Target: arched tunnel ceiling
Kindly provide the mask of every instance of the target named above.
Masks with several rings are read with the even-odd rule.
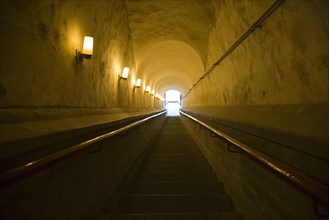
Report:
[[[183,91],[187,90],[198,78],[199,75],[203,73],[203,64],[199,56],[191,47],[186,44],[179,41],[163,41],[165,42],[158,43],[154,45],[143,53],[137,63],[138,74],[142,75],[143,79],[156,88],[159,93],[163,91],[163,87],[158,85],[163,85],[170,84],[175,85],[177,90]]]
[[[182,92],[186,92],[203,73],[205,69],[204,65],[207,59],[208,45],[208,38],[211,24],[212,14],[212,6],[210,0],[128,0],[129,22],[132,37],[138,77],[156,89],[158,93],[162,93],[168,89],[176,89]]]

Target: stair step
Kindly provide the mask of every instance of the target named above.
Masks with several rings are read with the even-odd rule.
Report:
[[[154,144],[154,146],[167,146],[167,144],[180,142],[184,142],[186,144],[182,145],[177,145],[180,146],[197,146],[193,139],[191,137],[187,136],[185,136],[181,134],[182,135],[172,136],[162,136],[158,137],[158,138]]]
[[[167,147],[158,147],[155,149],[154,149],[152,153],[159,151],[176,151],[191,152],[195,152],[200,153],[200,150],[193,147],[179,147],[175,146],[177,147],[165,146]]]
[[[159,137],[157,140],[157,142],[160,141],[165,141],[168,137],[168,141],[183,140],[185,140],[193,143],[193,138],[192,140],[190,136],[189,136],[187,132],[178,132],[180,133],[174,132],[163,132]]]
[[[155,145],[156,147],[155,149],[161,148],[160,149],[164,148],[175,149],[177,148],[182,149],[198,149],[194,142],[185,140],[179,141],[172,141],[172,142],[167,140],[165,141],[164,139],[163,143],[159,142]],[[177,142],[181,142],[183,143],[182,145],[178,144],[177,143]]]
[[[196,147],[190,146],[180,146],[176,144],[177,145],[169,146],[171,145],[160,146],[154,149],[154,151],[169,150],[173,150],[188,151],[199,152],[197,153],[201,152]]]
[[[152,157],[156,157],[156,156],[160,157],[164,156],[165,157],[189,157],[198,158],[202,158],[202,154],[201,156],[200,153],[188,151],[157,151],[152,153]]]
[[[180,182],[121,182],[118,187],[118,192],[123,193],[128,193],[151,194],[190,194],[194,193],[199,194],[223,194],[223,187],[221,183],[217,181],[191,182],[182,181]]]
[[[182,195],[178,194],[170,194],[166,195],[160,194],[130,194],[132,195],[120,196],[119,194],[119,200],[121,205],[120,208],[124,213],[186,213],[213,212],[232,211],[233,207],[232,202],[229,196],[225,195],[208,195],[186,194]]]
[[[171,147],[165,146],[167,147],[159,147],[155,149],[154,149],[152,153],[160,151],[176,151],[191,152],[195,152],[200,153],[200,150],[193,147]]]
[[[180,160],[189,159],[204,159],[203,155],[200,154],[190,155],[182,153],[166,153],[168,154],[162,153],[164,154],[151,154],[149,158],[150,159],[176,159]]]
[[[138,165],[120,182],[116,190],[116,194],[107,198],[102,210],[103,213],[112,213],[98,216],[94,220],[205,220],[242,220],[241,216],[233,212],[234,208],[230,196],[224,193],[223,187],[222,183],[218,181],[209,164],[185,128],[179,117],[166,118],[166,124],[153,146],[153,153],[150,149],[146,159]]]
[[[142,169],[141,171],[144,172],[168,172],[172,171],[183,172],[211,172],[212,170],[210,166],[206,164],[202,165],[194,165],[196,164],[188,165],[177,165],[169,164],[167,165],[145,165]]]
[[[163,181],[213,181],[217,180],[216,176],[212,173],[194,172],[178,172],[172,171],[174,172],[144,172],[139,175],[139,181],[156,181],[154,182]]]
[[[195,159],[189,158],[158,158],[154,157],[156,158],[151,158],[148,160],[147,160],[145,164],[152,165],[160,164],[165,165],[165,164],[168,165],[172,164],[173,165],[179,164],[184,165],[203,164],[208,164],[208,162],[203,158],[193,158]]]
[[[104,215],[98,216],[93,220],[243,220],[242,216],[238,214],[231,212],[225,212],[221,213],[145,213],[141,214],[137,213],[125,214],[119,216],[109,215]]]
[[[158,146],[154,149],[155,151],[158,150],[190,150],[200,152],[200,150],[194,146],[176,146],[178,145],[174,146],[166,145],[161,146],[162,145]]]
[[[201,156],[200,151],[184,149],[158,149],[154,151],[153,150],[152,154],[186,154],[190,155],[192,154],[196,156]]]

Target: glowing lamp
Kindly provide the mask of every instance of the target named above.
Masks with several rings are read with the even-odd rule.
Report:
[[[127,79],[129,74],[129,68],[128,67],[124,67],[121,77],[123,79]]]
[[[139,88],[140,88],[141,84],[141,79],[137,79],[135,83],[134,87]]]
[[[146,86],[145,92],[148,93],[152,90],[151,89],[150,86]]]
[[[83,48],[83,52],[81,53],[87,56],[91,56],[89,57],[91,58],[93,51],[93,37],[85,36],[84,39]]]
[[[152,96],[154,96],[155,92],[155,90],[152,90],[151,95]]]
[[[93,37],[86,36],[85,35],[83,44],[83,48],[82,52],[76,50],[76,58],[78,62],[82,62],[83,59],[91,59],[93,52]]]

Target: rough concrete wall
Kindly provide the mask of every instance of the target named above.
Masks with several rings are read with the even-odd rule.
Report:
[[[258,144],[255,148],[265,152],[278,159],[290,163],[303,170],[311,169],[310,174],[324,181],[328,181],[328,115],[328,111],[329,21],[328,17],[329,1],[307,1],[287,0],[268,19],[262,28],[256,30],[230,54],[227,58],[189,92],[183,99],[183,109],[210,117],[223,125],[235,125],[231,128],[254,136],[266,138],[271,142],[277,143],[282,146],[270,148],[268,144]],[[216,144],[200,137],[200,146],[205,149],[206,153],[217,173],[224,176],[223,181],[225,186],[229,185],[232,197],[237,192],[236,196],[238,209],[249,219],[259,219],[272,218],[257,211],[261,209],[258,205],[278,218],[299,217],[296,213],[299,209],[308,212],[306,219],[312,219],[311,201],[300,197],[294,190],[275,180],[271,183],[273,177],[267,177],[263,182],[264,173],[257,168],[248,169],[256,165],[239,157],[232,159],[225,152],[215,149]],[[207,68],[211,67],[214,62],[243,34],[274,1],[213,1],[215,12],[213,23],[213,28],[210,34],[209,43]],[[284,208],[286,196],[281,192],[277,192],[276,184],[282,186],[284,191],[292,197],[287,199],[291,210]],[[291,198],[303,201],[300,208],[296,207]],[[226,171],[220,167],[238,166]],[[253,143],[252,137],[244,139]],[[194,138],[198,138],[199,132],[195,132]],[[248,211],[248,206],[257,214]],[[274,192],[265,192],[271,188]],[[270,201],[265,202],[267,196]]]
[[[266,22],[264,26],[253,33],[232,53],[184,99],[184,104],[190,106],[266,105],[289,104],[308,104],[328,102],[328,40],[329,30],[328,11],[329,5],[328,1],[301,1],[291,0],[285,2]],[[273,1],[213,1],[217,12],[213,22],[213,28],[209,39],[208,68],[250,27]]]
[[[144,98],[143,92],[138,90],[133,92],[133,83],[135,64],[128,20],[126,1],[106,0],[99,1],[1,1],[1,16],[0,20],[2,28],[0,42],[1,53],[0,62],[0,104],[1,108],[24,107],[55,107],[100,108],[134,108],[159,106],[156,100]],[[94,37],[94,52],[91,60],[85,60],[81,63],[75,63],[76,49],[82,51],[82,42],[85,35]],[[118,81],[118,75],[126,65],[131,68],[130,77],[127,81]]]
[[[218,177],[224,183],[224,188],[231,196],[237,211],[242,214],[245,220],[255,220],[272,219],[270,220],[289,219],[311,220],[320,219],[313,213],[313,201],[308,197],[280,179],[272,174],[243,154],[239,153],[232,153],[227,150],[227,143],[218,138],[211,137],[208,131],[201,128],[186,117],[182,117],[184,123],[205,156],[211,164]],[[320,208],[320,210],[326,212]]]
[[[137,130],[129,131],[129,135],[120,135],[104,140],[100,144],[95,144],[76,155],[58,163],[54,164],[46,169],[31,176],[6,187],[0,189],[0,218],[4,220],[23,219],[93,219],[93,213],[97,213],[102,207],[102,202],[108,198],[117,182],[132,164],[149,143],[152,137],[161,127],[164,117],[154,119],[142,126]]]
[[[328,119],[328,69],[329,25],[328,12],[329,5],[328,1],[300,1],[290,0],[283,3],[278,10],[268,18],[262,28],[256,30],[243,42],[217,67],[185,96],[182,102],[185,108],[193,108],[198,106],[209,107],[236,107],[236,113],[240,111],[244,113],[252,112],[257,113],[264,107],[276,115],[283,113],[292,117],[298,116],[307,120],[314,119],[312,123],[318,127],[314,130],[307,125],[297,125],[305,130],[301,133],[322,133],[324,138],[328,140],[328,127],[326,119]],[[251,26],[273,1],[213,1],[216,13],[209,39],[208,68]],[[271,129],[281,123],[284,124],[284,120],[278,121],[274,124],[262,119],[253,118],[253,122],[247,122],[253,124]],[[301,115],[301,108],[311,109],[303,112],[309,114]],[[288,132],[294,132],[301,129],[296,126]],[[280,112],[276,112],[277,109],[284,109]],[[246,112],[244,106],[249,108]],[[233,117],[239,117],[239,113]],[[285,130],[284,125],[280,128]]]
[[[291,0],[283,3],[267,20],[262,28],[256,30],[231,53],[227,58],[185,96],[183,100],[183,109],[202,114],[221,120],[232,122],[239,124],[239,129],[245,130],[247,126],[263,130],[252,133],[256,135],[265,136],[263,131],[286,135],[292,136],[285,140],[278,135],[272,135],[271,140],[328,161],[329,150],[327,146],[329,141],[328,112],[328,105],[329,25],[328,13],[329,5],[328,1],[299,1]],[[209,68],[242,34],[275,1],[213,1],[216,14],[213,23],[213,29],[210,35],[208,61]],[[302,146],[304,137],[313,141],[307,146]],[[327,175],[321,179],[328,180]],[[292,139],[296,139],[292,145]]]

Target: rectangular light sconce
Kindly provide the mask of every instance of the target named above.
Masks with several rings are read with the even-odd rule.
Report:
[[[82,52],[76,50],[76,58],[77,62],[82,62],[83,59],[91,59],[93,52],[93,37],[87,36],[86,37],[85,35],[83,44],[83,48]]]
[[[155,92],[155,90],[152,90],[151,95],[152,96],[154,96]]]
[[[137,79],[134,85],[134,87],[139,88],[140,88],[141,84],[141,79]]]
[[[88,57],[90,58],[88,59],[90,59],[93,53],[93,37],[85,36],[84,39],[83,48],[83,52],[81,53]]]
[[[152,90],[151,89],[150,86],[146,86],[145,92],[148,93]]]
[[[122,80],[123,79],[127,79],[129,74],[129,68],[128,67],[124,67],[123,71],[121,75]]]

